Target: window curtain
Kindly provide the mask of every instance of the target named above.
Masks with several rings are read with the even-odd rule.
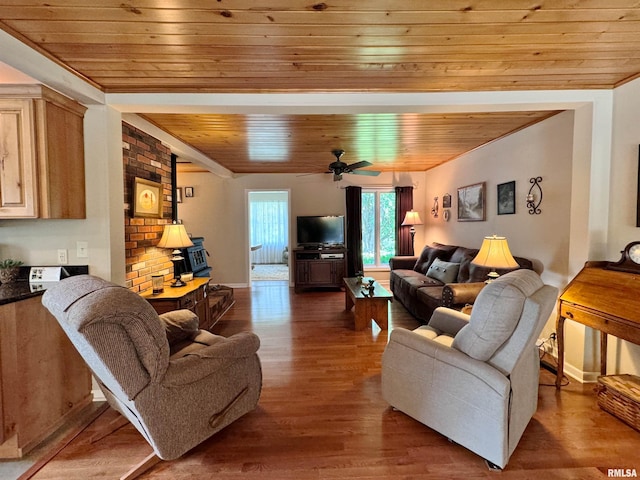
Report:
[[[286,199],[251,199],[250,204],[250,247],[252,247],[251,262],[258,264],[276,264],[283,263],[283,252],[288,243],[288,209]],[[262,246],[254,250],[258,245]]]
[[[404,219],[406,212],[413,209],[413,189],[412,185],[407,187],[396,187],[396,254],[402,256],[414,256],[414,248],[410,232],[410,226],[403,226],[401,225]]]
[[[354,277],[356,273],[363,271],[362,250],[362,219],[361,215],[362,203],[362,188],[357,186],[350,186],[346,188],[346,229],[347,237],[346,241],[347,255],[347,277]]]

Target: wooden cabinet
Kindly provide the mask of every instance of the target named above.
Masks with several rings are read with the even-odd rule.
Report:
[[[85,107],[45,87],[38,85],[0,87],[0,218],[86,218],[83,120]]]
[[[41,304],[41,297],[37,296],[0,306],[0,458],[20,458],[92,402],[90,371],[56,320]]]
[[[309,288],[322,288],[326,287],[341,288],[343,284],[343,280],[346,270],[346,249],[331,249],[315,250],[295,249],[294,254],[295,290],[297,292]]]
[[[202,329],[209,330],[213,325],[213,320],[210,314],[208,302],[208,290],[209,278],[195,278],[183,287],[177,287],[165,286],[163,292],[158,294],[153,294],[150,290],[141,294],[147,301],[149,301],[158,314],[164,313],[175,310],[186,309],[193,311],[199,318],[199,324]]]

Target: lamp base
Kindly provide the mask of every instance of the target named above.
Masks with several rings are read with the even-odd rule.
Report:
[[[172,288],[181,287],[188,285],[179,278],[176,278],[174,282],[171,285]]]
[[[187,286],[185,282],[181,280],[181,264],[184,260],[184,257],[180,256],[181,253],[179,249],[173,251],[173,255],[172,260],[174,268],[174,281],[171,285],[172,288],[178,287],[182,287]]]
[[[496,271],[492,271],[486,276],[488,277],[485,283],[490,283],[496,279],[500,276]]]

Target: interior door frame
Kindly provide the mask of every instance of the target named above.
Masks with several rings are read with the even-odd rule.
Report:
[[[248,284],[250,287],[252,283],[251,274],[251,243],[250,239],[251,231],[250,202],[251,193],[266,192],[282,192],[286,193],[287,199],[287,213],[288,219],[287,246],[289,253],[288,271],[289,275],[288,283],[290,288],[293,286],[292,271],[292,265],[293,257],[291,248],[292,234],[291,200],[291,188],[247,188],[245,191],[245,215],[247,230],[245,251],[247,252],[247,274]]]

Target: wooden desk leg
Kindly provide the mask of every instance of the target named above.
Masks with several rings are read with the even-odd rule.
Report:
[[[558,363],[557,367],[556,388],[558,389],[562,386],[564,363],[564,323],[565,319],[559,313],[557,317],[556,328],[557,341],[558,357],[557,361]]]
[[[601,375],[606,375],[607,367],[607,342],[608,336],[605,332],[601,331],[600,332],[600,367]]]

